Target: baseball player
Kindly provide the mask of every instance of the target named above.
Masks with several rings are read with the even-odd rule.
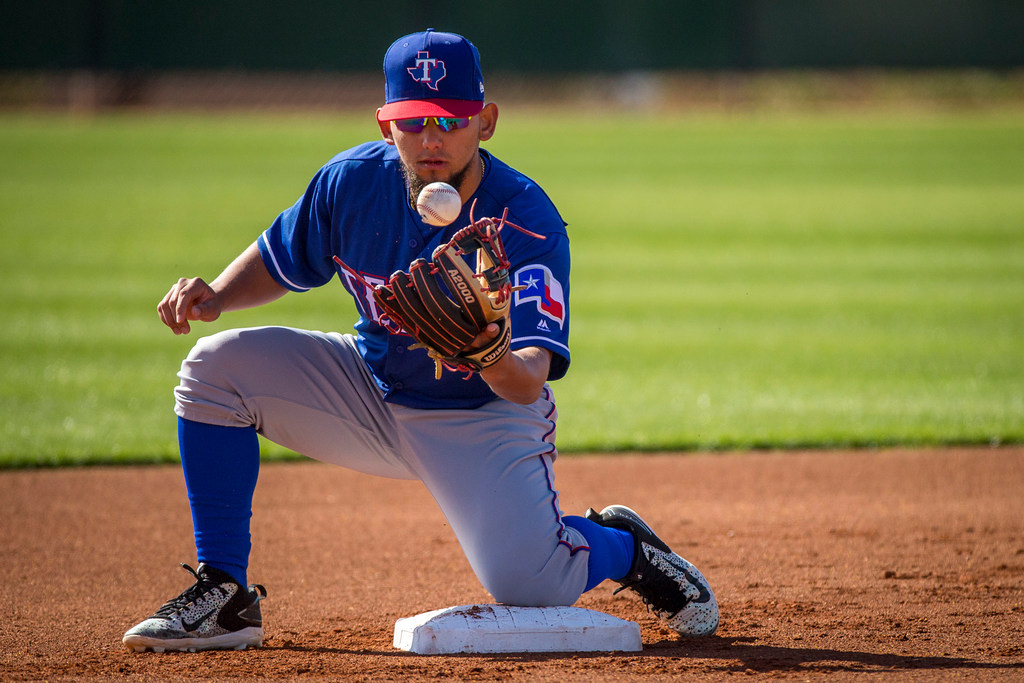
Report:
[[[122,641],[132,650],[242,649],[263,644],[260,602],[267,594],[263,586],[247,583],[251,506],[259,465],[258,434],[308,457],[382,477],[421,480],[440,506],[479,580],[497,602],[525,606],[571,605],[586,591],[610,578],[635,591],[649,608],[682,635],[707,635],[718,628],[718,603],[702,573],[667,547],[635,512],[618,504],[577,517],[562,514],[554,481],[556,407],[549,383],[564,376],[569,366],[569,246],[565,222],[539,185],[479,146],[495,134],[499,108],[485,101],[478,49],[462,36],[430,30],[399,38],[384,55],[385,104],[375,112],[382,138],[339,153],[317,172],[302,195],[211,283],[199,278],[180,279],[157,306],[160,319],[176,334],[189,334],[192,321],[213,321],[225,312],[256,306],[339,279],[361,314],[351,334],[273,327],[231,330],[200,339],[182,364],[175,393],[180,453],[194,527],[198,569],[184,565],[196,582],[125,634]],[[438,290],[431,285],[444,255],[466,262],[476,249],[494,260],[482,298],[493,316],[459,328],[449,349],[425,330],[435,324],[447,333],[448,313],[411,319]],[[446,228],[427,225],[413,207],[421,187],[437,180],[455,186],[464,205],[459,219]]]

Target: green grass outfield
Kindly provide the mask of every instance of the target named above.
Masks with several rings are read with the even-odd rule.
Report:
[[[508,110],[489,149],[541,182],[569,220],[574,253],[572,292],[572,370],[554,386],[559,402],[559,444],[562,452],[601,449],[703,449],[993,443],[1024,441],[1024,117],[1005,113],[712,116],[550,116]],[[0,465],[141,461],[177,457],[171,393],[177,368],[195,338],[175,337],[159,323],[154,307],[177,276],[213,276],[301,193],[314,171],[336,151],[377,135],[372,117],[112,116],[82,119],[6,114],[0,118],[0,369]],[[350,330],[355,311],[337,283],[202,327],[202,333],[239,325],[273,323]]]

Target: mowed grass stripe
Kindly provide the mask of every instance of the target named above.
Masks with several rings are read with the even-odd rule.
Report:
[[[911,117],[903,114],[747,116],[566,116],[508,111],[488,148],[544,185],[569,223],[574,252],[572,294],[573,369],[554,388],[559,402],[561,451],[1020,442],[1024,423],[1024,174],[1024,125],[1019,117],[987,113]],[[333,153],[376,135],[372,117],[181,116],[29,117],[7,115],[0,127],[0,216],[5,246],[0,252],[3,373],[0,377],[0,463],[21,464],[169,459],[176,451],[171,398],[177,367],[195,338],[176,338],[158,323],[154,306],[177,276],[213,276],[303,191],[310,177]],[[262,310],[233,314],[196,332],[268,323],[347,331],[355,311],[337,284],[312,293],[289,296]],[[268,443],[268,456],[286,455]]]

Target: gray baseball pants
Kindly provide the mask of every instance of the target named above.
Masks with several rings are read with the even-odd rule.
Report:
[[[269,440],[314,459],[377,476],[422,481],[441,508],[481,583],[498,602],[528,606],[571,605],[580,597],[587,581],[588,553],[584,536],[562,522],[552,466],[557,456],[554,441],[557,414],[549,386],[532,405],[520,405],[499,398],[473,410],[422,410],[386,403],[358,351],[354,336],[278,327],[229,330],[199,340],[180,368],[175,410],[180,417],[196,422],[235,427],[253,427]]]

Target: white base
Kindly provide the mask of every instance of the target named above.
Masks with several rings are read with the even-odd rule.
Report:
[[[541,652],[639,651],[642,647],[639,624],[600,612],[576,607],[520,607],[492,604],[478,604],[444,608],[396,620],[393,647],[418,654]]]

